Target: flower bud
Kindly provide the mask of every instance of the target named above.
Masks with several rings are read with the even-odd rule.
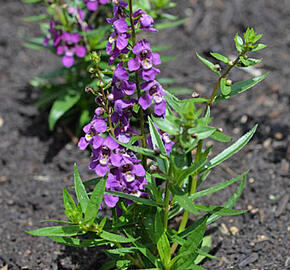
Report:
[[[95,71],[95,70],[92,66],[90,69],[89,67],[89,72],[92,73],[96,72]]]
[[[156,165],[152,164],[149,169],[152,171],[157,171],[158,169],[158,167]]]
[[[156,148],[155,147],[154,152],[156,155],[160,155],[161,153],[160,149]]]
[[[86,93],[93,92],[93,89],[92,88],[87,86],[86,88],[85,86],[85,91]]]
[[[195,139],[199,136],[197,135],[199,134],[195,133],[190,136]]]
[[[222,132],[223,132],[223,129],[222,128],[218,128],[217,131]]]
[[[104,108],[100,107],[99,107],[95,109],[95,113],[98,117],[99,116],[103,115],[105,111]]]
[[[230,60],[228,63],[230,66],[233,66],[233,61]]]
[[[232,86],[232,81],[229,79],[226,80],[226,85],[230,86],[231,84]]]
[[[196,92],[193,92],[192,95],[193,98],[197,98],[200,97],[200,94]]]
[[[114,99],[114,95],[111,93],[107,95],[107,99],[110,101],[112,101]]]
[[[220,71],[221,70],[221,66],[219,64],[215,64],[214,67],[216,70]]]

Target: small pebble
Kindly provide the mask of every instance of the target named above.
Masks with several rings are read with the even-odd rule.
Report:
[[[252,176],[250,179],[249,177],[249,183],[251,183],[251,184],[255,182],[255,180]]]
[[[229,235],[229,231],[227,227],[224,223],[222,223],[219,228],[222,234]]]
[[[234,234],[234,236],[238,234],[239,230],[236,226],[231,226],[230,228],[230,232],[231,232],[233,236]]]
[[[247,122],[248,118],[248,116],[247,115],[243,115],[240,120],[241,123],[244,124]]]
[[[275,139],[280,140],[284,139],[283,138],[283,134],[280,132],[276,132],[274,135]]]
[[[271,138],[267,138],[269,139],[266,139],[263,143],[264,148],[269,148],[270,144],[271,146],[271,140],[272,142]]]
[[[0,128],[3,126],[4,122],[3,118],[1,116],[0,118]]]

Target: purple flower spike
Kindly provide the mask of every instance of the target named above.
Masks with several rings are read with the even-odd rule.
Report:
[[[104,5],[108,3],[108,0],[84,0],[84,1],[86,4],[87,9],[90,11],[94,11],[98,10],[99,4]]]

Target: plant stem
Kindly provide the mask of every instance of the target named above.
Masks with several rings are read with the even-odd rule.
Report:
[[[166,184],[165,193],[165,199],[164,216],[164,221],[163,223],[165,233],[167,231],[168,223],[169,209],[170,205],[169,207],[170,196],[169,183],[167,180]]]
[[[185,210],[180,224],[179,226],[178,233],[182,232],[185,228],[187,224],[189,217],[189,212],[186,210]],[[198,179],[198,175],[199,173],[198,171],[194,173],[193,178],[191,182],[189,194],[190,195],[194,194],[196,191],[196,187]],[[201,152],[202,150],[203,140],[199,140],[201,141],[198,141],[197,149],[195,158],[195,162],[201,161],[200,160]],[[175,254],[174,253],[178,245],[176,242],[172,244],[171,250],[171,254]]]
[[[107,114],[108,123],[109,123],[110,132],[113,137],[115,137],[114,130],[111,119],[111,113],[109,109],[107,96],[106,95],[103,87],[101,84],[100,88],[101,88],[102,95],[104,102],[105,110]],[[96,65],[96,70],[98,77],[99,81],[104,84],[104,82],[101,76],[100,71],[98,67],[98,65]]]
[[[129,14],[131,27],[132,33],[131,38],[132,36],[132,46],[134,47],[136,44],[136,34],[133,16],[133,7],[132,0],[129,0]],[[139,108],[140,125],[142,140],[142,147],[145,148],[146,148],[147,144],[146,143],[145,124],[144,116],[144,112],[142,108]],[[135,73],[135,78],[137,91],[138,101],[141,96],[140,84],[139,77],[138,69]],[[144,156],[142,158],[143,164],[146,168],[146,157]]]
[[[211,105],[214,101],[215,96],[220,86],[221,79],[226,77],[231,70],[238,62],[240,58],[240,57],[244,55],[244,52],[242,52],[242,53],[238,55],[238,56],[234,61],[231,66],[230,64],[227,69],[219,78],[216,84],[210,97],[210,99],[208,103],[209,106],[211,106]]]

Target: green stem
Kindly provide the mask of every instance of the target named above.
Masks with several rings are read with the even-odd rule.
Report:
[[[214,101],[215,96],[220,86],[221,79],[226,77],[231,70],[238,62],[241,56],[242,56],[246,53],[244,52],[242,52],[242,53],[238,55],[238,56],[232,64],[233,65],[229,65],[227,69],[219,78],[214,88],[209,100],[208,105],[211,106],[211,105]]]
[[[164,216],[164,221],[163,223],[165,233],[167,231],[168,223],[169,209],[170,193],[169,187],[169,183],[167,180],[166,184],[165,195],[165,199]]]
[[[187,224],[189,217],[189,212],[186,210],[185,210],[181,221],[179,226],[178,233],[182,232],[185,228]],[[189,194],[190,195],[194,194],[196,192],[196,188],[198,179],[198,176],[199,172],[197,171],[193,176],[193,178],[191,182]],[[201,154],[203,142],[203,140],[200,140],[198,143],[195,159],[195,163],[196,162],[200,161]],[[176,242],[172,244],[171,250],[171,254],[174,254],[175,251],[178,246],[178,245]]]

